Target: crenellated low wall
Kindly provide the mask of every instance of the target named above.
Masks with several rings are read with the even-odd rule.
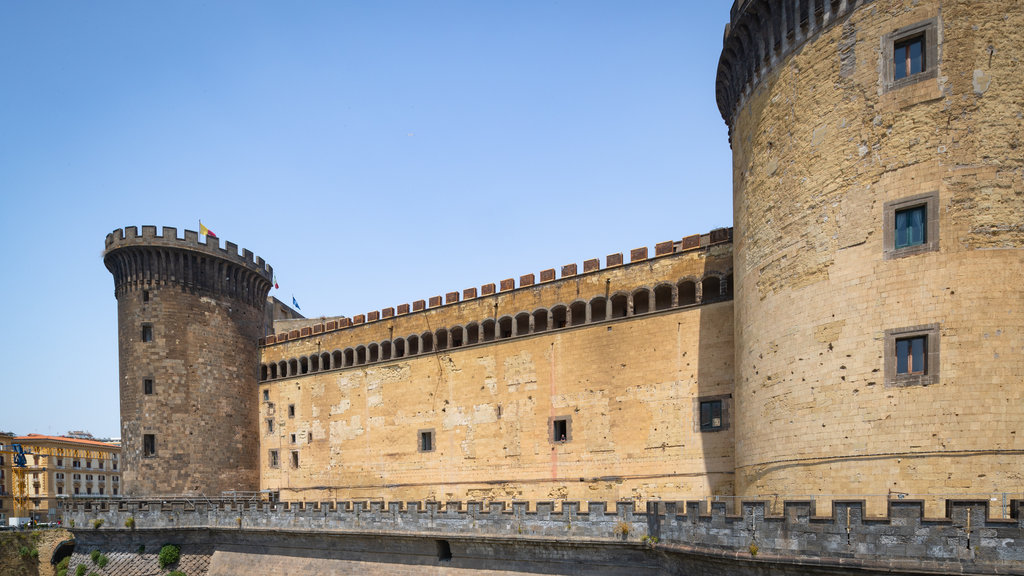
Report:
[[[1019,513],[1021,501],[1014,501],[1012,519],[990,519],[987,501],[947,501],[945,518],[925,518],[923,501],[890,501],[887,518],[865,518],[863,501],[834,502],[829,516],[817,516],[813,502],[785,502],[783,516],[766,516],[767,502],[743,502],[738,515],[727,515],[725,503],[688,502],[649,502],[646,511],[635,511],[633,502],[589,502],[585,513],[577,502],[515,502],[467,503],[409,502],[242,503],[182,501],[75,502],[68,506],[64,517],[74,522],[76,536],[84,546],[117,548],[152,539],[202,542],[232,554],[264,553],[277,545],[284,556],[322,555],[308,538],[324,540],[323,546],[359,551],[353,558],[331,560],[389,562],[387,554],[373,555],[373,546],[391,546],[400,541],[409,552],[407,563],[479,569],[519,561],[513,571],[563,573],[552,562],[600,562],[600,573],[615,573],[625,566],[609,557],[630,558],[639,573],[661,573],[698,567],[706,574],[806,573],[851,574],[890,572],[908,573],[1024,574],[1024,524]],[[124,527],[129,517],[135,521],[132,530]],[[298,539],[308,543],[298,547],[288,542]]]

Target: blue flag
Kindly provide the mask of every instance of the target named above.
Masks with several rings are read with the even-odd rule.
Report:
[[[293,295],[293,305],[297,310],[301,310],[301,309],[297,301]]]

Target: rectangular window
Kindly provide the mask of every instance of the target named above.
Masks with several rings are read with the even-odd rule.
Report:
[[[911,374],[926,374],[926,367],[925,352],[927,345],[927,336],[915,336],[908,338],[900,338],[895,340],[896,348],[896,371],[898,375]]]
[[[153,395],[153,379],[146,378],[148,379],[144,379],[144,394],[149,395]]]
[[[273,419],[266,419],[266,429],[268,434],[273,433],[274,429],[274,423]]]
[[[57,489],[57,493],[58,495],[62,495],[63,493],[63,486],[58,486]]]
[[[290,442],[294,444],[297,442],[297,437],[295,433],[291,433],[293,434],[290,434]]]
[[[98,488],[99,493],[100,495],[104,495],[105,491],[105,486],[101,485]]]
[[[721,400],[700,402],[700,431],[720,430],[723,425],[723,408]]]
[[[142,342],[153,342],[153,328],[151,324],[142,324]]]
[[[57,458],[56,461],[56,466],[59,467],[63,467],[63,459],[61,458]],[[2,459],[0,459],[0,464],[2,464]]]
[[[926,207],[922,205],[902,210],[895,210],[895,241],[894,248],[899,249],[924,244],[926,235]]]
[[[288,409],[288,417],[292,419],[295,415],[295,405],[293,404],[289,404]]]
[[[883,208],[883,250],[885,259],[900,258],[939,249],[939,217],[938,208],[939,200],[937,192],[931,192],[884,203]]]
[[[143,302],[148,302],[150,299],[150,294],[148,290],[144,290],[143,293]]]
[[[269,390],[266,390],[266,389],[262,391],[263,396],[263,400],[264,402],[268,402],[269,400]]]
[[[418,431],[418,452],[430,452],[434,451],[434,435],[435,433],[433,429],[427,429]]]
[[[572,441],[572,420],[570,416],[557,416],[549,419],[549,441],[553,443],[566,443]]]
[[[279,455],[277,450],[269,450],[269,466],[272,468],[279,468]]]
[[[918,385],[925,386],[938,383],[939,369],[939,332],[938,324],[885,330],[885,349],[884,354],[885,382],[887,386],[907,386]]]
[[[156,455],[155,435],[151,434],[145,434],[143,438],[143,457],[152,457]]]
[[[299,452],[297,451],[292,451],[291,454],[291,464],[292,468],[298,468],[299,466]]]
[[[923,80],[936,78],[938,65],[937,32],[937,19],[931,19],[898,29],[882,37],[882,50],[884,54],[883,91],[895,90]]]
[[[899,80],[915,74],[919,74],[925,70],[925,56],[924,51],[925,39],[923,34],[917,36],[901,40],[894,43],[894,80]]]

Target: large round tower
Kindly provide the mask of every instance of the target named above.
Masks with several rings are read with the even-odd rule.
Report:
[[[154,226],[143,226],[141,237],[133,226],[106,236],[104,263],[114,278],[118,317],[124,494],[128,496],[198,493],[218,495],[225,490],[258,490],[257,392],[258,340],[263,334],[263,311],[272,276],[272,269],[246,249],[240,256],[236,245],[227,241],[225,250],[214,237],[201,244],[197,232],[186,230],[182,239],[175,228],[165,227],[159,236]]]
[[[985,494],[1020,491],[1024,459],[1024,184],[1024,81],[1024,11],[1019,0],[745,0],[734,3],[718,68],[717,101],[728,126],[734,162],[736,480],[739,495],[881,496],[871,506],[876,509],[888,495]]]

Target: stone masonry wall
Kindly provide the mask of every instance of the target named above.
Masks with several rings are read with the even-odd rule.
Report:
[[[696,419],[699,398],[722,398],[728,412],[732,388],[732,302],[715,295],[714,303],[654,310],[644,313],[473,344],[369,365],[327,370],[262,382],[260,410],[261,489],[280,490],[282,499],[305,500],[382,496],[399,499],[621,499],[671,498],[733,493],[732,431],[727,425],[715,432],[700,432]],[[458,325],[511,314],[633,291],[640,287],[675,286],[681,279],[699,279],[709,272],[728,275],[731,257],[728,243],[710,249],[673,255],[387,320],[264,346],[261,361],[272,363]],[[551,421],[562,417],[569,421],[566,442],[552,442]],[[433,433],[431,451],[422,451],[420,433]]]
[[[634,573],[667,573],[669,568],[687,568],[682,573],[724,574],[801,573],[919,573],[1024,574],[1024,522],[1019,515],[1007,520],[990,519],[986,501],[948,501],[944,518],[925,518],[921,501],[891,501],[886,518],[866,519],[863,501],[834,502],[830,516],[818,517],[811,502],[787,502],[781,516],[770,516],[765,502],[743,502],[740,515],[726,515],[724,506],[715,504],[650,502],[645,511],[636,511],[630,502],[617,502],[613,512],[602,502],[589,502],[585,513],[576,502],[564,502],[558,510],[550,502],[470,503],[328,502],[302,505],[183,502],[78,503],[65,514],[76,522],[76,537],[84,548],[124,546],[128,542],[189,542],[236,554],[236,560],[257,552],[263,558],[279,553],[291,556],[289,573],[299,573],[311,560],[347,551],[347,559],[381,563],[445,565],[455,568],[507,568],[524,572],[577,573],[581,564],[594,573],[619,573],[631,566]],[[130,516],[136,524],[133,530],[121,528]],[[572,568],[552,570],[551,563],[569,564]],[[97,518],[104,521],[100,528],[89,527]],[[369,573],[389,573],[380,567]],[[218,564],[215,551],[211,569]]]
[[[1024,385],[1024,276],[1024,156],[1021,152],[1022,133],[1024,14],[1019,0],[967,1],[881,0],[857,3],[823,29],[802,28],[780,41],[796,47],[787,53],[759,51],[746,68],[757,72],[727,115],[734,153],[737,492],[740,496],[811,494],[820,499],[867,493],[874,514],[881,513],[889,492],[956,495],[1019,491],[1024,479]],[[917,385],[894,384],[886,366],[887,331],[930,326],[929,380]],[[884,231],[892,203],[931,195],[935,216],[927,222],[931,248],[897,255]],[[918,24],[935,54],[925,51],[932,70],[904,86],[891,85],[893,34]],[[735,23],[731,34],[764,38]],[[939,514],[941,495],[929,499],[929,514]],[[767,2],[750,2],[743,10],[765,9]],[[813,11],[814,3],[794,3]]]

